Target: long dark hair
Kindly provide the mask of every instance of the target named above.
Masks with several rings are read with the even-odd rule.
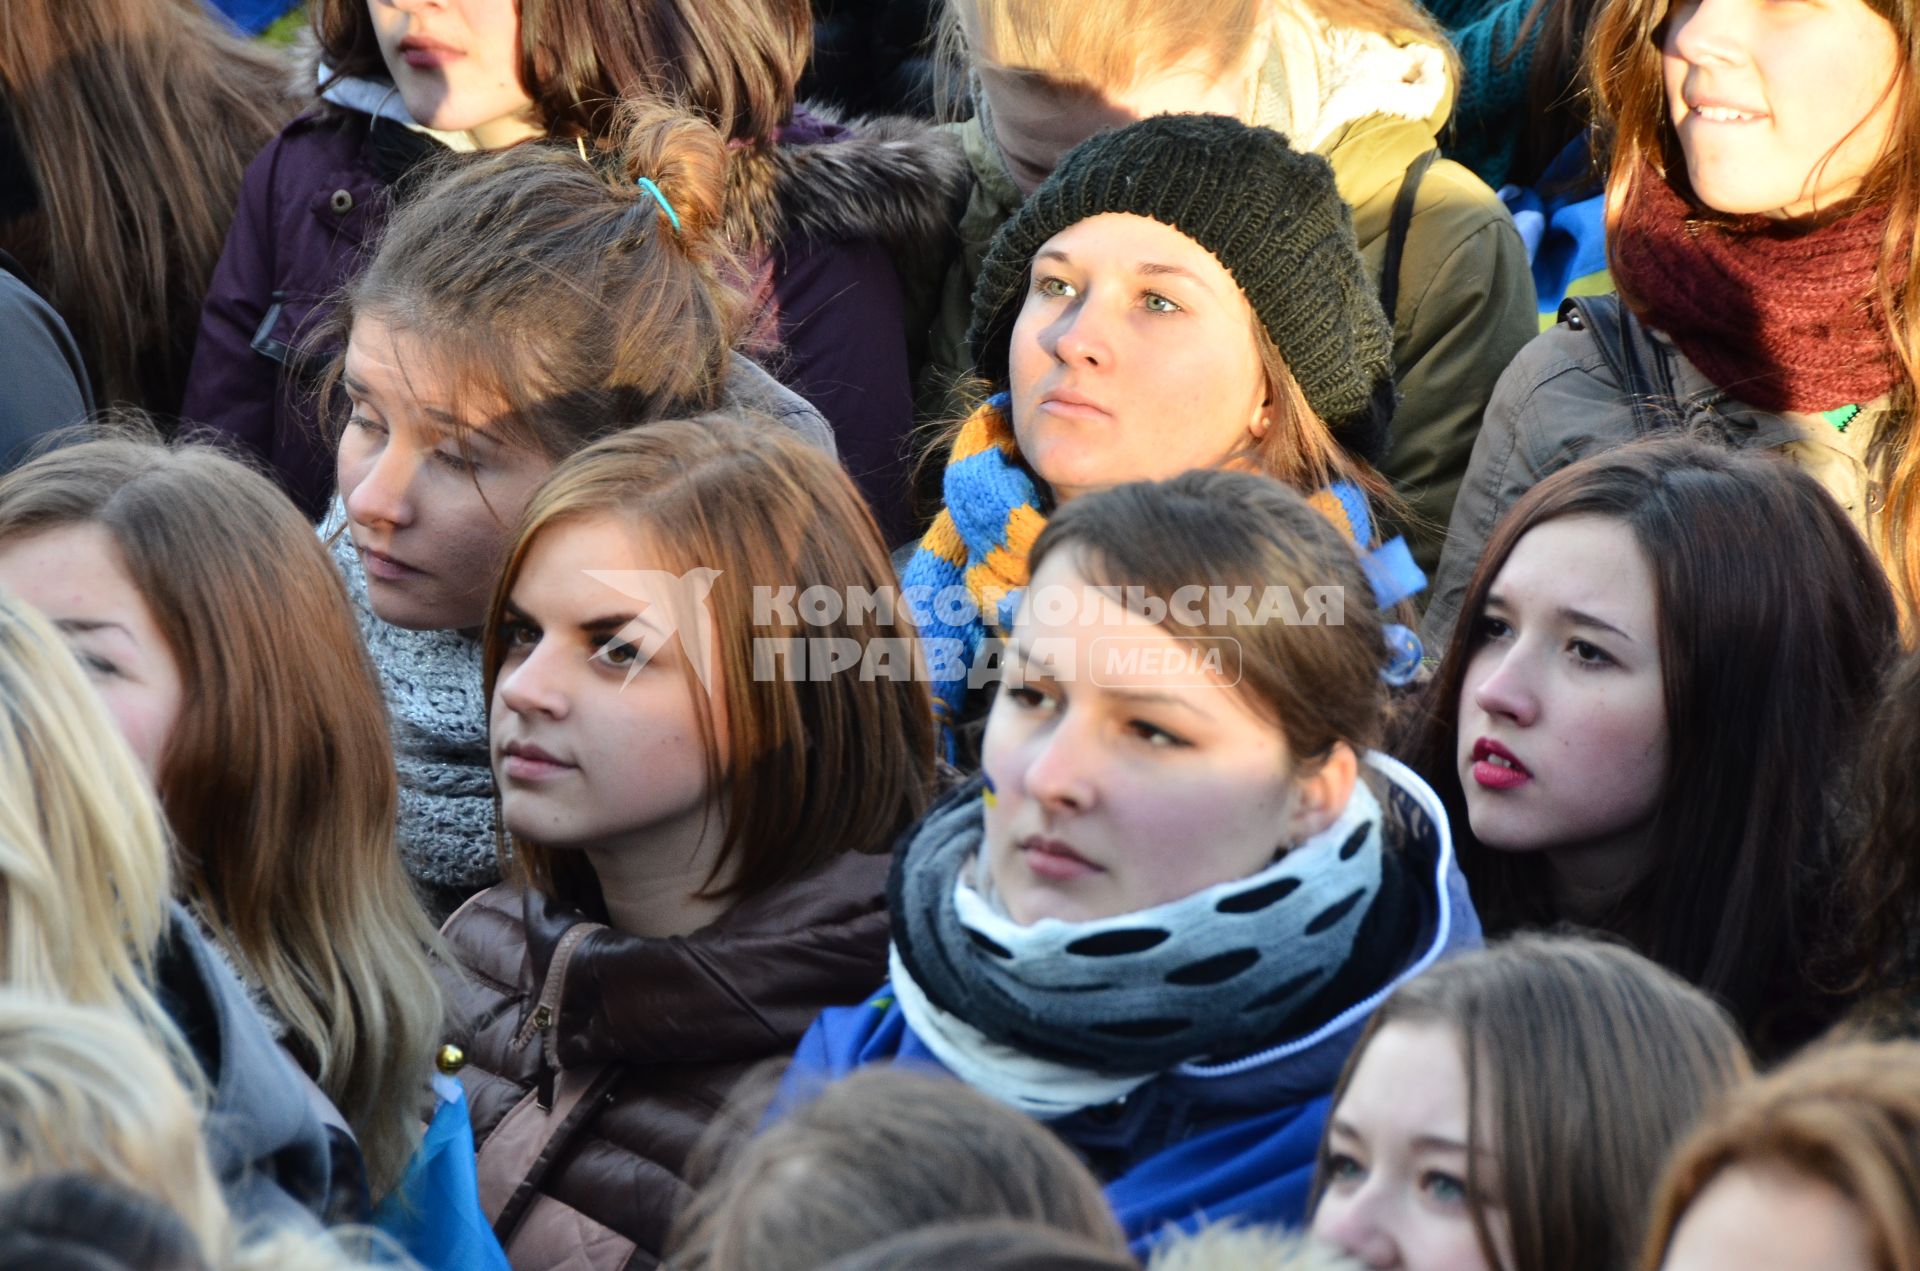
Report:
[[[1606,924],[1656,960],[1723,999],[1762,1050],[1803,1039],[1827,1020],[1804,971],[1837,855],[1830,805],[1898,636],[1895,604],[1881,567],[1841,509],[1813,479],[1775,456],[1737,452],[1686,436],[1624,446],[1567,467],[1530,490],[1497,526],[1467,591],[1458,623],[1420,711],[1407,722],[1399,750],[1440,794],[1448,807],[1463,865],[1490,933],[1552,921],[1542,856],[1486,850],[1472,833],[1455,756],[1460,700],[1468,664],[1482,642],[1482,615],[1490,589],[1519,540],[1540,524],[1578,515],[1607,517],[1628,527],[1654,574],[1669,752],[1668,771],[1648,839],[1652,868],[1632,885]]]
[[[1845,866],[1839,904],[1849,921],[1835,928],[1839,988],[1866,996],[1870,1010],[1905,1031],[1920,1019],[1920,859],[1914,850],[1920,842],[1920,782],[1915,781],[1914,764],[1920,753],[1920,652],[1912,652],[1889,670],[1856,772],[1855,799],[1865,822]]]

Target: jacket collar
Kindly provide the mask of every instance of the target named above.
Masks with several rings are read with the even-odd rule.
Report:
[[[748,1062],[792,1050],[823,1007],[860,1000],[883,980],[889,927],[885,905],[886,856],[848,852],[813,875],[737,905],[712,924],[686,937],[645,939],[600,926],[568,941],[556,985],[547,982],[568,931],[595,921],[598,896],[561,899],[528,889],[522,897],[535,1000],[552,1003],[552,1054],[567,1068],[599,1063],[654,1064]]]

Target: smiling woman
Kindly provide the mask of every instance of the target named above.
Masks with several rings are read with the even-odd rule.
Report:
[[[1759,1051],[1772,1055],[1817,1033],[1842,1007],[1810,983],[1807,955],[1825,939],[1823,897],[1803,880],[1836,878],[1841,847],[1832,815],[1882,666],[1896,645],[1893,600],[1867,546],[1812,478],[1768,456],[1735,453],[1698,439],[1646,441],[1590,458],[1541,482],[1500,522],[1467,590],[1462,620],[1400,748],[1449,803],[1468,874],[1494,931],[1569,921],[1613,932],[1729,1004]]]

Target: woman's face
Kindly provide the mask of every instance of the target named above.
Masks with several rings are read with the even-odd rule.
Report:
[[[99,525],[81,523],[50,529],[0,544],[0,587],[44,613],[59,628],[132,750],[149,774],[157,778],[185,701],[182,672],[145,599],[125,567],[119,548],[108,531]]]
[[[1665,23],[1662,63],[1668,111],[1684,152],[1690,184],[1703,203],[1725,213],[1798,217],[1829,207],[1851,194],[1887,149],[1898,103],[1898,79],[1903,74],[1898,41],[1892,26],[1860,0],[1676,0]]]
[[[1873,1271],[1878,1264],[1871,1251],[1871,1234],[1859,1210],[1843,1194],[1824,1182],[1778,1168],[1735,1166],[1724,1171],[1693,1200],[1673,1233],[1660,1271]]]
[[[506,829],[542,846],[595,851],[692,827],[686,841],[695,841],[713,800],[699,718],[701,705],[688,681],[685,646],[671,635],[699,627],[674,618],[676,598],[665,585],[679,581],[643,536],[613,516],[595,515],[556,523],[541,531],[523,557],[498,634],[506,655],[496,678],[490,721],[493,761]],[[720,670],[711,652],[702,666],[720,754],[726,752],[727,722]]]
[[[461,401],[467,417],[455,419],[450,381],[433,364],[423,341],[364,315],[354,322],[345,358],[343,384],[353,409],[337,455],[337,477],[353,544],[362,557],[372,609],[383,621],[413,629],[468,629],[480,625],[507,551],[513,526],[552,464],[545,456],[490,434],[486,420],[473,418],[480,403]]]
[[[534,118],[533,104],[517,78],[520,58],[519,21],[516,0],[367,0],[382,56],[409,114],[419,123],[440,131],[471,132],[481,148],[493,150],[543,133]]]
[[[1522,537],[1493,581],[1473,639],[1458,709],[1457,764],[1473,832],[1487,846],[1510,851],[1547,851],[1562,865],[1591,861],[1604,872],[1608,861],[1629,859],[1661,796],[1667,772],[1667,733],[1655,587],[1651,566],[1629,530],[1614,518],[1572,515],[1537,526]]]
[[[1498,1205],[1482,1206],[1500,1260],[1490,1265],[1475,1231],[1466,1183],[1469,1157],[1469,1112],[1463,1048],[1454,1028],[1438,1023],[1398,1022],[1386,1025],[1371,1039],[1328,1125],[1325,1191],[1312,1218],[1312,1235],[1372,1268],[1402,1271],[1492,1271],[1512,1265],[1508,1219]],[[1480,1177],[1491,1177],[1494,1164],[1481,1146]]]
[[[1281,850],[1326,826],[1344,808],[1352,771],[1341,789],[1333,762],[1313,779],[1296,783],[1294,764],[1278,727],[1257,717],[1236,684],[1240,669],[1231,649],[1210,666],[1204,653],[1087,583],[1074,552],[1063,549],[1044,560],[1016,617],[1007,658],[1008,675],[990,713],[983,745],[983,768],[993,788],[985,813],[985,852],[992,883],[1013,920],[1026,926],[1048,916],[1076,923],[1138,911],[1262,870]]]
[[[1046,241],[1032,261],[1029,291],[1013,328],[1010,353],[1012,416],[1021,453],[1062,502],[1084,493],[1136,480],[1164,479],[1192,469],[1213,467],[1266,432],[1267,380],[1254,335],[1251,308],[1229,272],[1209,251],[1171,227],[1138,215],[1109,213],[1079,222]]]

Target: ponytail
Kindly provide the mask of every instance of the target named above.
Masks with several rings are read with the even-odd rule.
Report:
[[[482,157],[448,160],[393,216],[377,253],[339,303],[332,327],[342,347],[358,322],[374,322],[408,338],[451,400],[436,402],[461,421],[483,413],[495,434],[557,461],[608,432],[657,419],[701,413],[719,405],[732,351],[748,325],[747,272],[726,244],[722,220],[728,153],[718,131],[697,118],[653,101],[623,103],[611,145],[586,162],[575,147],[535,141]],[[343,358],[337,358],[321,389],[332,401]]]

